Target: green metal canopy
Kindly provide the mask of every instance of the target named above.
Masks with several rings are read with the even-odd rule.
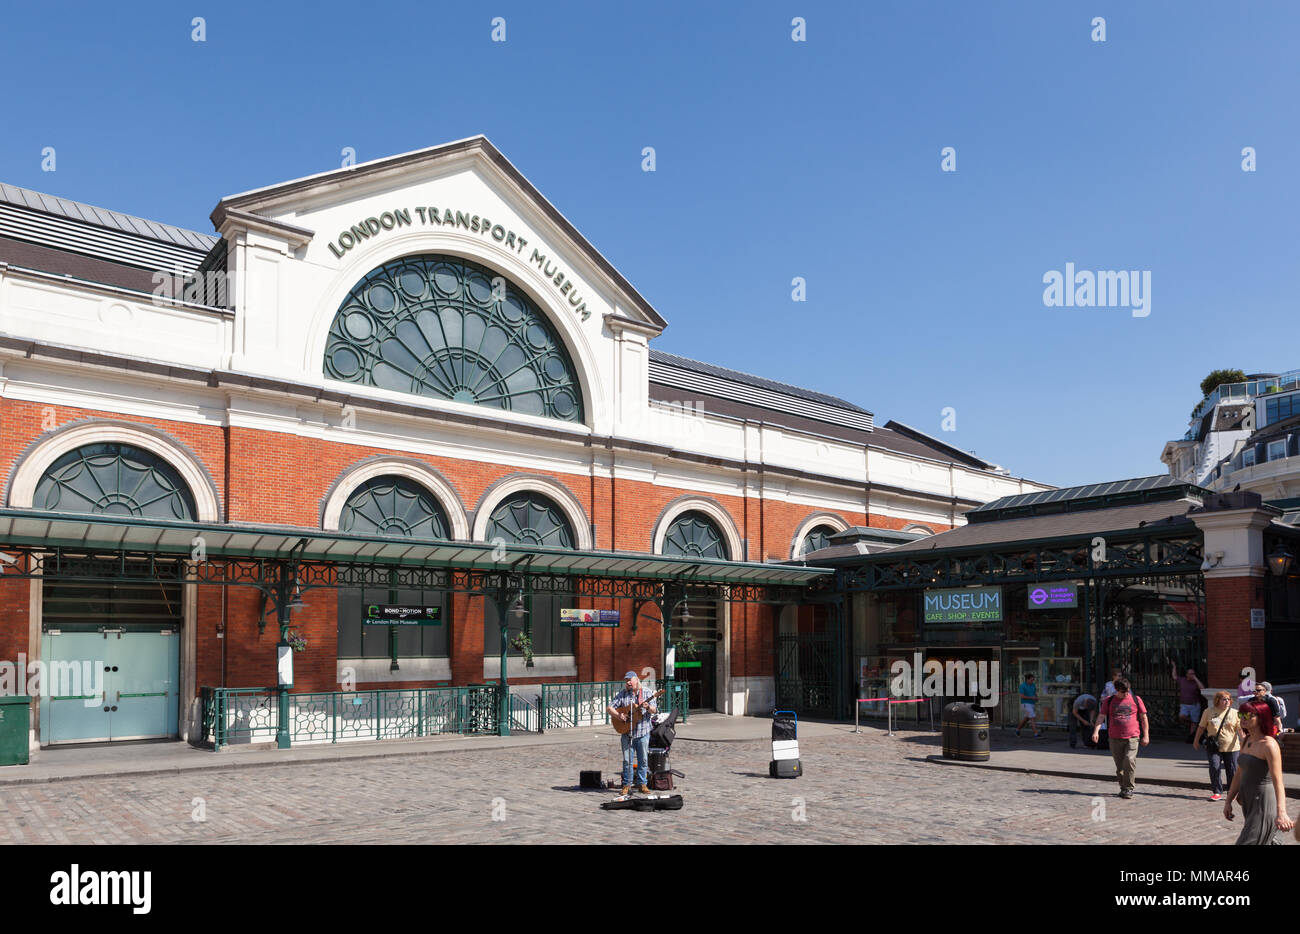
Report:
[[[0,547],[83,549],[92,552],[117,551],[188,558],[200,543],[207,557],[323,562],[425,568],[448,568],[490,571],[519,571],[572,576],[767,586],[801,586],[833,573],[832,569],[627,552],[581,551],[556,547],[390,538],[279,526],[195,523],[101,515],[86,515],[0,508]]]

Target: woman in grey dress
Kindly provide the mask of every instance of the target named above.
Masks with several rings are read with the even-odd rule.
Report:
[[[1264,701],[1250,700],[1241,705],[1239,716],[1247,735],[1247,742],[1239,757],[1238,767],[1225,801],[1224,815],[1227,820],[1234,820],[1232,801],[1240,800],[1245,824],[1235,844],[1240,845],[1281,844],[1278,831],[1290,831],[1294,826],[1286,810],[1286,792],[1282,776],[1280,747],[1272,736],[1273,718],[1271,708]]]

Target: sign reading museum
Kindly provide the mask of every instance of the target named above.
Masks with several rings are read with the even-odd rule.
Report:
[[[943,622],[982,622],[1002,620],[1002,587],[985,587],[930,590],[924,592],[924,619],[926,623]]]

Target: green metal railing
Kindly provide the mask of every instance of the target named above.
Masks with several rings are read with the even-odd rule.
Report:
[[[447,734],[497,733],[497,688],[494,684],[425,689],[289,693],[288,699],[290,743],[332,743],[357,740],[379,740]],[[203,742],[219,749],[227,745],[274,741],[278,730],[278,690],[274,688],[205,688],[201,688]]]
[[[320,743],[407,738],[449,734],[495,734],[498,730],[498,686],[490,684],[446,688],[292,693],[288,694],[288,730],[291,744]],[[279,693],[277,688],[231,688],[201,687],[202,743],[219,749],[225,746],[276,741],[279,725]],[[527,698],[513,694],[508,699],[511,732],[538,732],[549,729],[607,724],[610,720],[606,709],[623,686],[622,681],[544,684],[538,706]],[[667,693],[659,705],[662,710],[678,709],[680,720],[686,720],[689,684],[670,680],[664,683]]]
[[[602,681],[598,682],[573,682],[542,685],[541,721],[546,730],[609,724],[607,708],[625,684],[621,681]],[[688,710],[688,683],[669,680],[664,683],[666,703],[659,703],[660,710],[678,709],[679,720],[685,722]]]

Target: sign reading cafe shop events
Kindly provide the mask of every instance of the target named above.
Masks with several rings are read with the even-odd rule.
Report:
[[[984,587],[928,590],[924,592],[924,619],[926,623],[950,622],[994,622],[1002,620],[1002,588],[998,586]]]

